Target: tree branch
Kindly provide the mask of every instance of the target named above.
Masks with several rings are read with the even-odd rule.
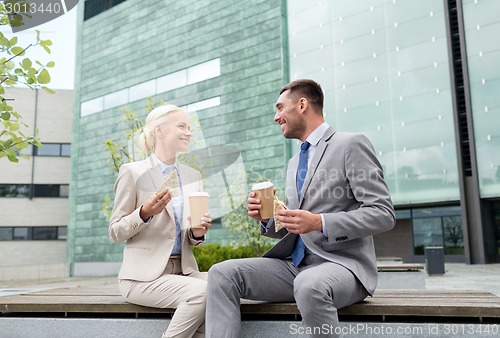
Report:
[[[29,48],[35,45],[31,44],[29,45],[20,52],[17,54],[16,54],[4,62],[2,63],[4,64],[18,56],[22,54]]]

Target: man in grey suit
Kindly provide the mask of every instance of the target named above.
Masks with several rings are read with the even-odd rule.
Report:
[[[260,222],[263,235],[282,239],[262,257],[226,261],[215,265],[209,270],[207,292],[206,337],[223,337],[232,338],[240,336],[240,298],[277,302],[296,302],[302,317],[305,333],[312,337],[339,337],[338,309],[361,301],[374,292],[377,282],[377,271],[373,235],[392,229],[395,222],[394,210],[380,164],[368,139],[364,135],[336,132],[323,119],[323,93],[320,85],[311,80],[296,80],[282,88],[276,106],[274,121],[280,124],[284,137],[300,139],[301,151],[290,160],[286,169],[286,203],[289,209],[281,211],[276,217],[284,227],[276,233],[274,219],[262,219],[259,210],[261,206],[254,193],[250,193],[248,200],[248,215]]]

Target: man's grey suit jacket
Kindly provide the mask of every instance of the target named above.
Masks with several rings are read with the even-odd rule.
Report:
[[[337,132],[329,127],[318,144],[307,173],[302,190],[302,197],[299,202],[296,186],[296,173],[298,165],[298,154],[291,158],[287,166],[286,185],[286,202],[289,209],[301,209],[324,215],[325,225],[328,237],[318,230],[301,235],[304,243],[311,252],[329,261],[342,265],[351,271],[364,286],[371,296],[377,286],[377,269],[373,239],[373,235],[392,229],[395,222],[394,210],[386,183],[383,178],[382,168],[368,139],[360,134]],[[264,257],[286,258],[290,256],[296,236],[283,229],[275,233],[273,218],[268,225],[268,231],[262,234],[267,236],[282,239],[266,253]]]

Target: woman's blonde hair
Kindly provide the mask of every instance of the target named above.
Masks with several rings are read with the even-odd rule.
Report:
[[[162,105],[152,110],[148,115],[142,132],[139,138],[139,144],[143,151],[150,153],[154,152],[156,143],[155,128],[160,125],[167,121],[168,115],[174,112],[178,111],[183,112],[183,110],[178,107],[174,105]]]

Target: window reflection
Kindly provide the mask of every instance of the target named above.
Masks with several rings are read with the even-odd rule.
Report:
[[[103,97],[99,97],[94,99],[86,101],[81,103],[81,111],[80,113],[81,117],[87,116],[101,111],[103,110]]]
[[[188,68],[187,71],[187,75],[188,84],[192,84],[206,80],[212,78],[220,76],[220,59],[216,59]]]
[[[128,101],[128,89],[124,89],[104,96],[104,109],[108,109],[120,106],[126,104]]]
[[[291,79],[310,78],[319,81],[325,91],[325,110],[327,122],[338,130],[363,133],[371,140],[383,166],[393,202],[402,205],[440,201],[459,200],[458,166],[454,127],[446,26],[443,2],[399,1],[385,0],[376,3],[366,0],[348,2],[337,0],[321,2],[321,6],[308,4],[300,0],[289,0],[287,4]],[[308,23],[308,18],[316,18]]]
[[[157,90],[157,94],[158,94],[179,88],[183,87],[187,85],[187,70],[183,68],[183,70],[163,76],[157,79],[157,84],[156,82]]]
[[[25,240],[67,240],[67,226],[39,226],[23,227],[15,226],[13,227],[0,227],[0,241]]]
[[[425,247],[434,246],[444,246],[445,254],[452,255],[464,255],[464,239],[462,227],[462,223],[461,210],[459,206],[451,206],[449,207],[435,207],[410,209],[398,211],[397,213],[405,215],[410,212],[412,221],[413,233],[414,251],[415,255],[425,255]]]
[[[38,197],[67,198],[69,193],[69,184],[37,184],[33,185],[27,184],[0,184],[0,197],[9,198],[15,197],[16,198],[27,198],[31,195],[29,193],[32,186],[34,190],[33,197]]]
[[[188,85],[196,83],[220,76],[221,70],[220,59],[218,58],[195,65],[136,85],[89,100],[82,102],[80,107],[81,111],[80,116],[83,117],[100,112],[104,110],[114,108],[132,102],[176,89],[184,87]]]
[[[144,82],[129,88],[129,102],[137,101],[138,100],[152,96],[156,95],[156,81],[154,80],[149,80],[151,81]]]

